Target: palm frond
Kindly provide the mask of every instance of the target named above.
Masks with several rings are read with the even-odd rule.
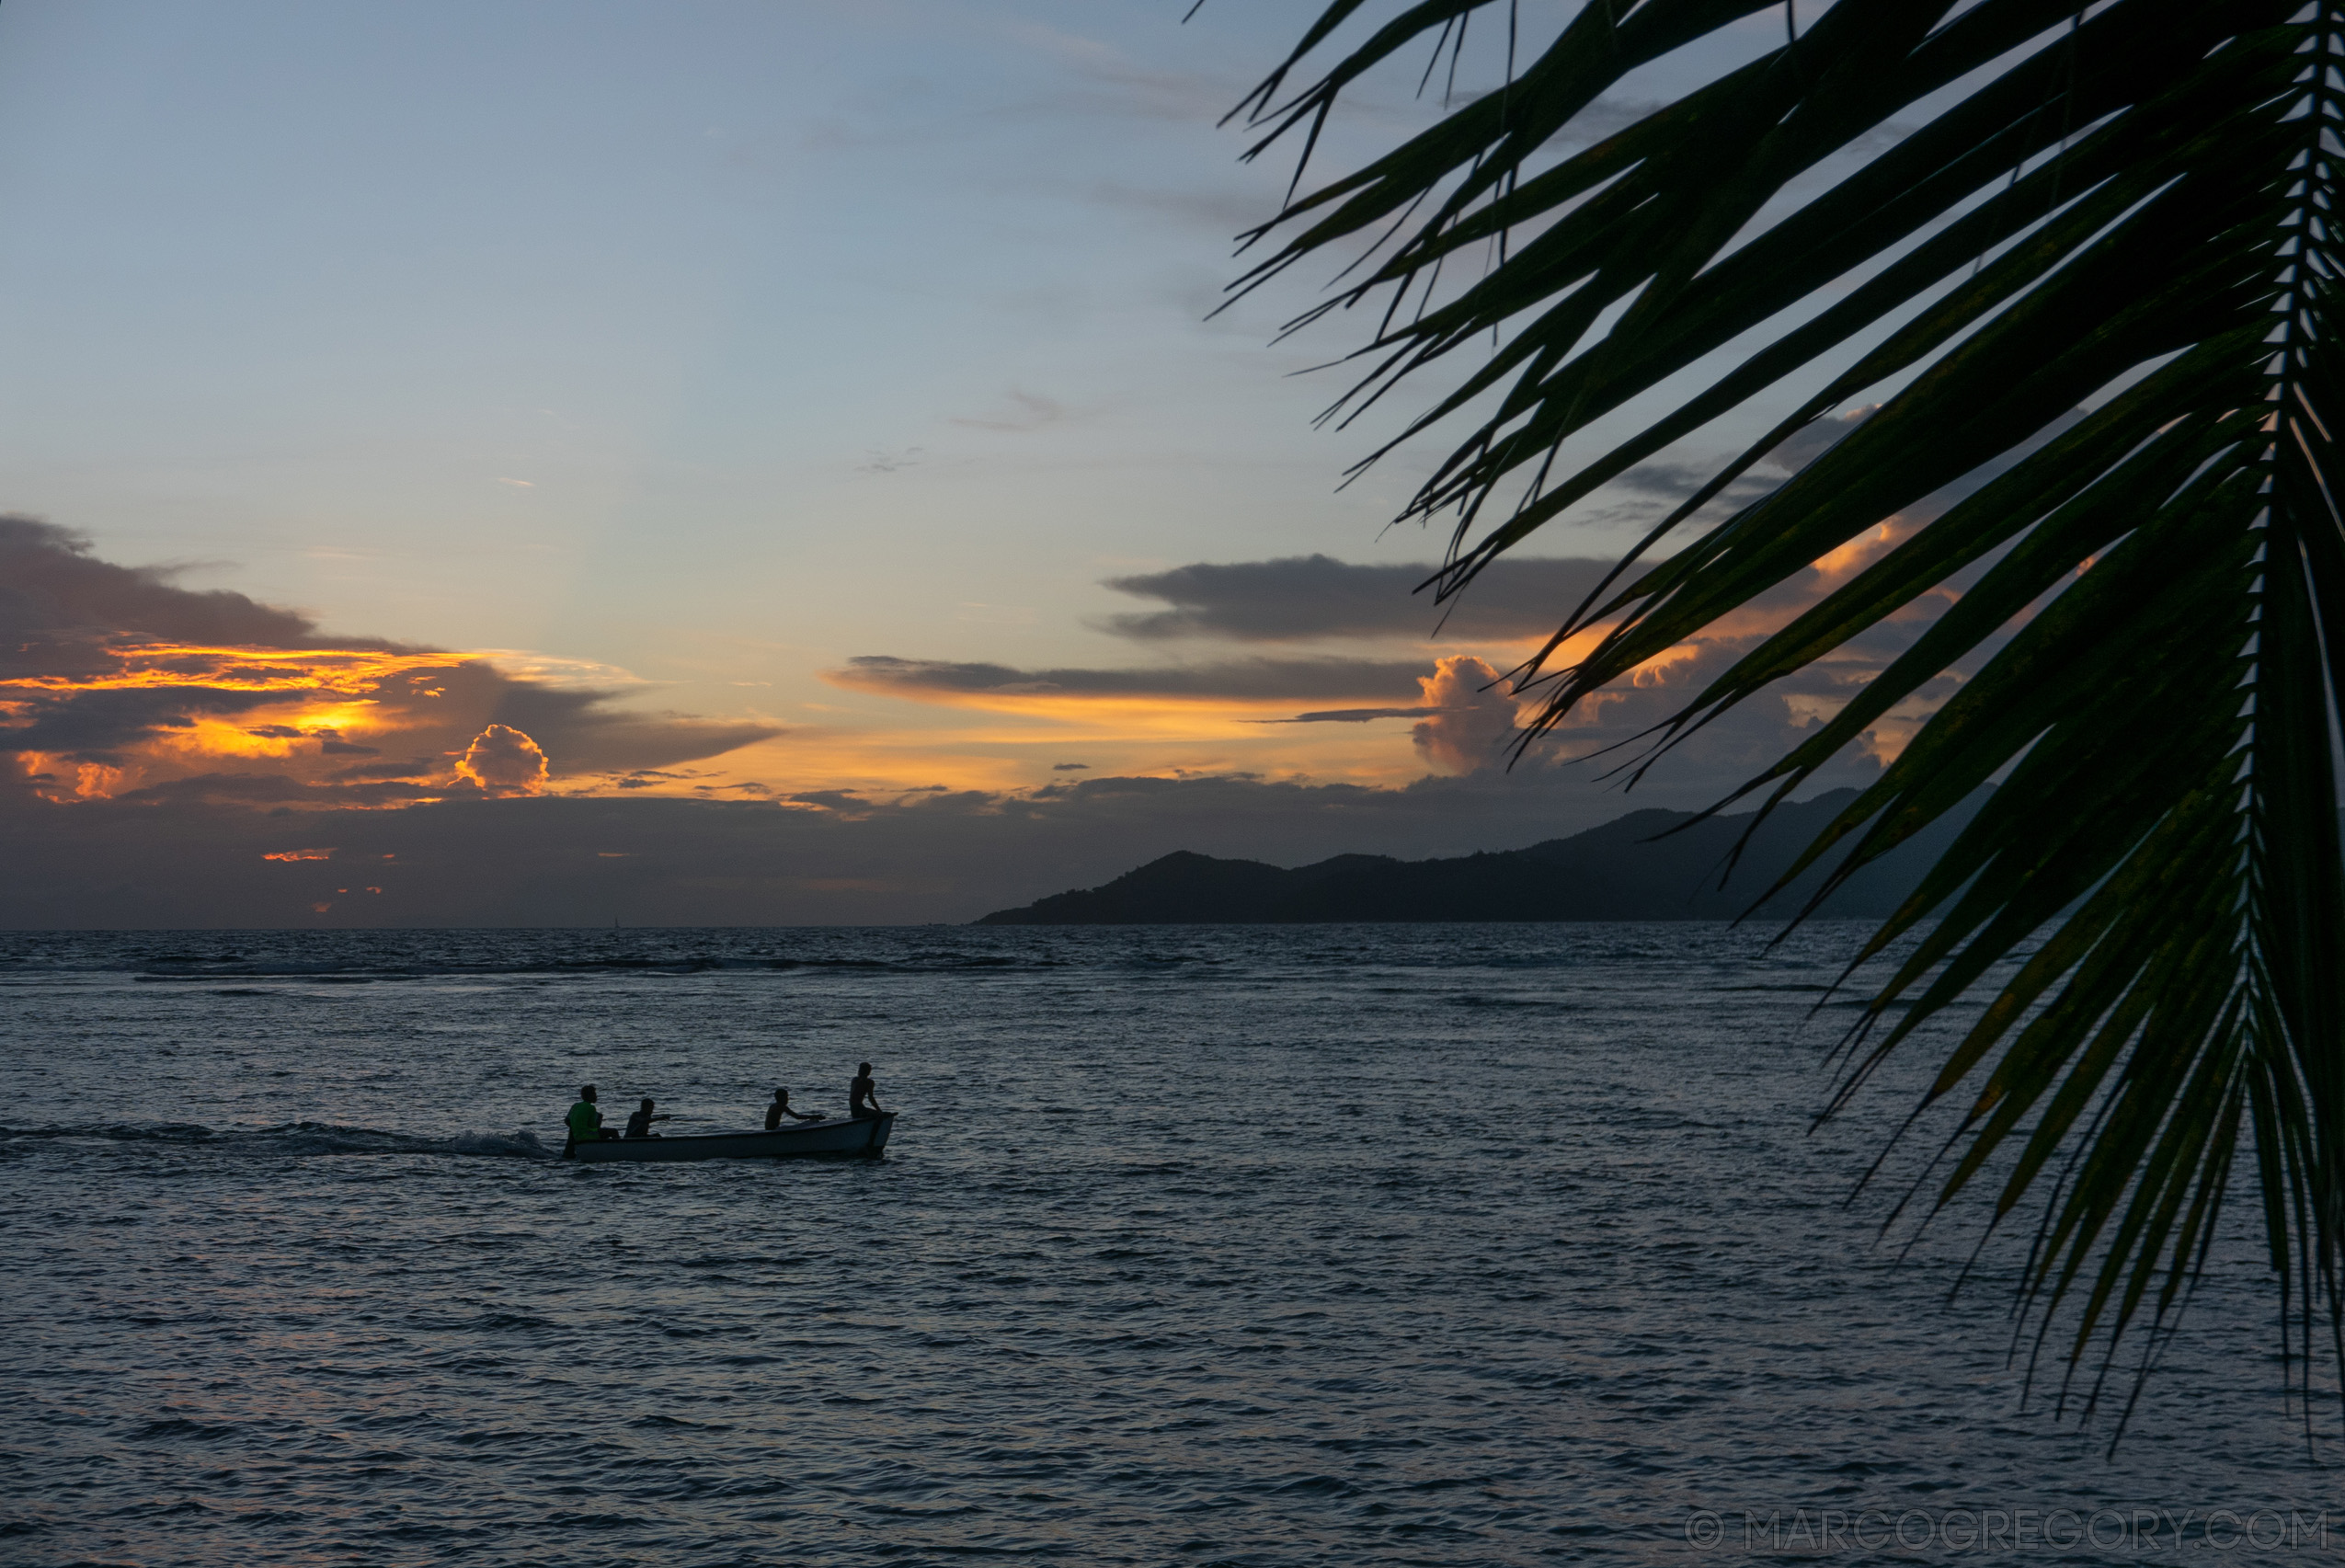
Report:
[[[2102,1346],[2086,1410],[2128,1332],[2165,1333],[2203,1265],[2245,1137],[2295,1356],[2345,1350],[2338,1248],[2345,1236],[2345,867],[2335,771],[2345,669],[2345,523],[2331,480],[2339,396],[2336,204],[2345,104],[2345,4],[2256,0],[1838,0],[1799,33],[1593,144],[1571,150],[1566,128],[1630,73],[1774,7],[1738,0],[1591,0],[1509,81],[1353,173],[1306,189],[1303,166],[1338,98],[1368,71],[1428,40],[1451,52],[1482,0],[1375,7],[1344,0],[1241,109],[1264,135],[1248,155],[1304,134],[1295,196],[1251,241],[1268,252],[1237,286],[1250,289],[1307,257],[1390,236],[1309,319],[1389,294],[1390,309],[1338,413],[1350,414],[1471,344],[1493,343],[1398,439],[1463,419],[1462,434],[1402,515],[1455,518],[1440,596],[1630,470],[1762,399],[1782,416],[1652,531],[1515,678],[1547,696],[1532,732],[1957,480],[1996,464],[2002,471],[1753,647],[1657,731],[1640,768],[1759,692],[1937,598],[1951,603],[1827,724],[1744,788],[1770,808],[1933,682],[1957,689],[1806,854],[1830,889],[1968,800],[1986,801],[1862,959],[1904,950],[1866,1010],[1829,1115],[1929,1020],[1983,981],[1996,992],[1926,1093],[1960,1122],[1926,1207],[1992,1184],[1993,1224],[2034,1196],[2042,1207],[2022,1295],[2074,1377]],[[1713,524],[1706,509],[1794,431],[1882,388],[1879,410],[1779,487]],[[1445,259],[1504,237],[1504,259],[1439,298],[1430,281]],[[1605,449],[1588,443],[1687,375],[1699,386]],[[1303,63],[1355,23],[1371,34],[1283,100]]]

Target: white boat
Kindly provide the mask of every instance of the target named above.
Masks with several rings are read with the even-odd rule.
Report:
[[[873,1118],[833,1118],[797,1124],[775,1130],[606,1139],[569,1143],[565,1157],[589,1162],[696,1161],[713,1159],[771,1159],[816,1156],[838,1158],[877,1157],[887,1142],[897,1113],[885,1113]]]

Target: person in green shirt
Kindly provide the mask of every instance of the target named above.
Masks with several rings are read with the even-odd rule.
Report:
[[[568,1158],[577,1142],[600,1140],[608,1136],[602,1127],[602,1115],[598,1106],[596,1086],[589,1083],[581,1088],[579,1100],[568,1110],[566,1119],[569,1130],[563,1156]]]

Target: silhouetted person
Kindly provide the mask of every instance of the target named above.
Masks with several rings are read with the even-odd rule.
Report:
[[[656,1102],[652,1098],[646,1097],[641,1101],[639,1109],[629,1116],[625,1129],[625,1137],[629,1139],[655,1138],[660,1136],[651,1131],[651,1125],[654,1121],[674,1119],[670,1115],[653,1115]]]
[[[569,1129],[564,1151],[565,1158],[569,1156],[576,1143],[582,1141],[597,1141],[608,1136],[602,1127],[602,1115],[598,1106],[596,1086],[590,1083],[581,1087],[579,1099],[567,1112],[566,1121]]]
[[[872,1119],[886,1114],[876,1101],[875,1082],[871,1075],[872,1068],[868,1061],[859,1064],[857,1075],[850,1082],[850,1116],[857,1119]]]
[[[819,1114],[800,1113],[792,1108],[789,1099],[789,1091],[784,1087],[775,1088],[773,1101],[766,1107],[765,1128],[769,1131],[778,1130],[784,1116],[802,1122],[823,1119]]]

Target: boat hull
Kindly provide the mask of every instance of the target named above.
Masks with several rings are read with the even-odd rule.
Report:
[[[877,1157],[885,1148],[897,1115],[888,1112],[875,1118],[832,1119],[767,1131],[601,1140],[571,1144],[566,1157],[585,1162],[679,1162],[717,1159],[851,1158]]]

